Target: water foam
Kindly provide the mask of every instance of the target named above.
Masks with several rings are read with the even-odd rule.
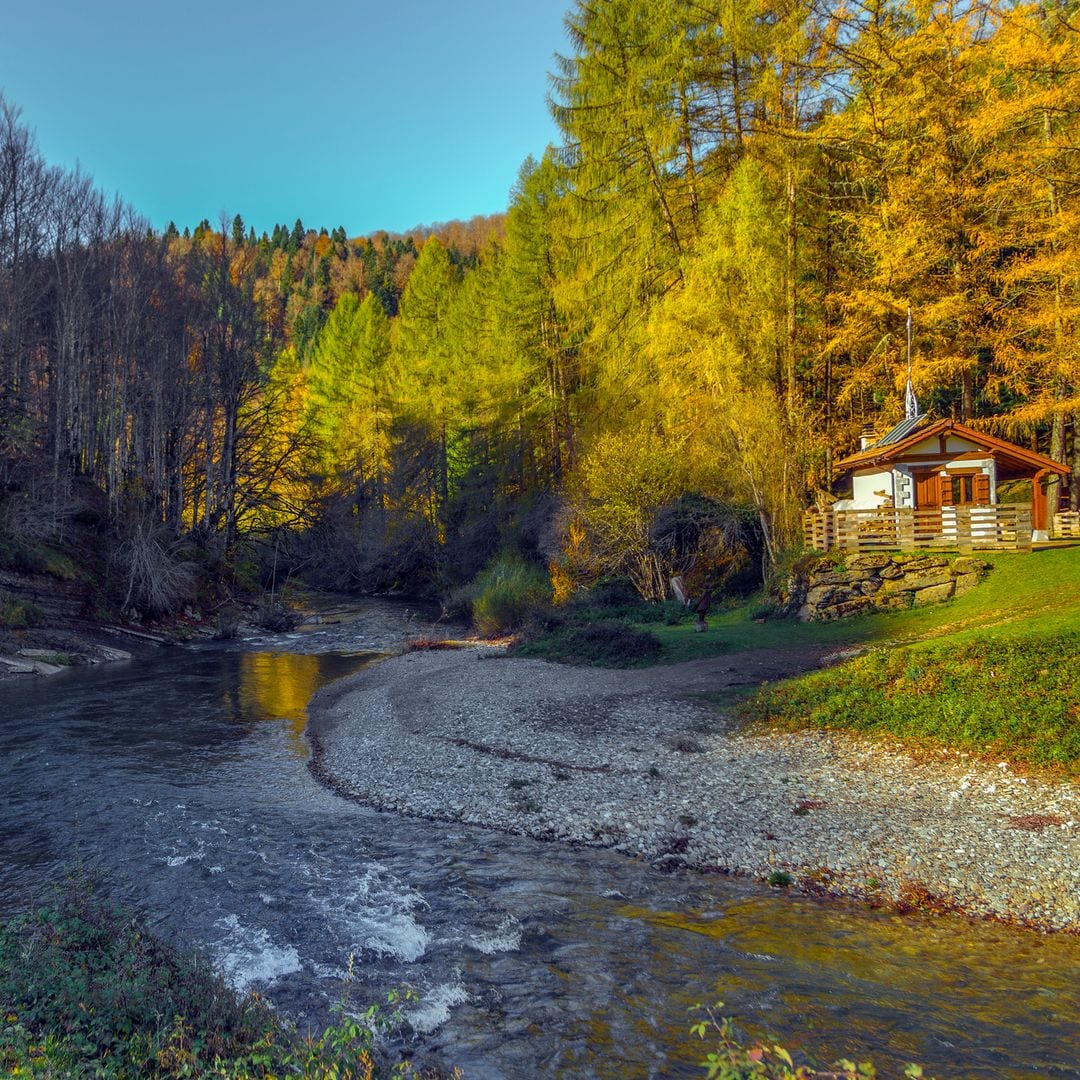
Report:
[[[415,1007],[405,1012],[405,1017],[416,1032],[427,1035],[434,1031],[449,1019],[451,1007],[469,1001],[469,995],[460,983],[444,983],[436,986],[427,992]]]
[[[236,915],[232,914],[215,922],[214,926],[225,931],[225,936],[211,946],[220,969],[227,983],[240,993],[247,992],[254,984],[271,985],[280,977],[300,971],[302,966],[297,950],[292,946],[277,946],[265,930],[244,926]]]
[[[342,881],[336,872],[322,873],[313,866],[306,868],[307,875],[318,883],[308,894],[309,900],[321,908],[332,925],[337,925],[351,943],[351,951],[358,953],[364,950],[410,963],[417,961],[424,955],[430,943],[430,935],[414,916],[414,910],[428,906],[421,894],[405,886],[378,863],[368,863],[358,877]]]
[[[468,946],[484,955],[492,955],[502,952],[514,952],[520,947],[522,935],[522,929],[519,922],[508,914],[497,929],[486,933],[473,933],[468,936]]]

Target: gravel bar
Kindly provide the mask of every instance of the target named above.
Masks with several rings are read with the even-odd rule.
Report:
[[[876,903],[959,911],[1047,930],[1080,933],[1080,785],[1022,774],[1007,764],[987,762],[953,750],[912,752],[891,744],[836,732],[742,734],[721,709],[698,695],[789,676],[834,660],[825,649],[749,651],[706,661],[628,671],[576,668],[505,656],[497,649],[478,647],[455,650],[414,651],[390,658],[317,694],[309,709],[315,775],[341,794],[373,807],[436,820],[467,823],[550,840],[607,847],[671,868],[684,867],[783,881],[818,895],[863,896]]]

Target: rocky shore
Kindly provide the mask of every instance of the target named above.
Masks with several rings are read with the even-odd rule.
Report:
[[[320,692],[310,706],[314,771],[335,790],[370,806],[438,820],[457,821],[564,842],[608,847],[664,865],[746,875],[816,893],[867,897],[872,902],[959,911],[1049,930],[1080,933],[1080,788],[948,751],[913,753],[880,742],[821,732],[750,734],[740,732],[723,709],[702,695],[780,678],[835,660],[826,649],[752,651],[686,664],[629,671],[585,669],[504,657],[497,649],[481,648],[405,652]]]

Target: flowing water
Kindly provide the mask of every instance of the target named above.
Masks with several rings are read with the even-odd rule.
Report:
[[[401,607],[373,602],[355,606],[343,624],[236,644],[163,649],[135,661],[6,684],[0,690],[0,915],[46,898],[51,884],[80,861],[103,872],[112,892],[173,941],[205,949],[238,989],[258,989],[301,1026],[320,1027],[341,995],[349,955],[355,956],[356,1002],[410,985],[418,996],[409,1013],[422,1053],[459,1064],[468,1077],[698,1076],[702,1048],[687,1037],[691,1005],[719,1000],[752,1033],[781,1032],[824,1059],[865,1054],[889,1070],[915,1059],[944,1076],[1080,1076],[1080,941],[949,919],[906,917],[784,895],[744,883],[690,873],[664,874],[624,856],[368,811],[324,790],[307,771],[305,703],[321,684],[359,669],[401,638],[408,617]]]

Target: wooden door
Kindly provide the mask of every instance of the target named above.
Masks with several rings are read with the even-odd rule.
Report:
[[[940,478],[938,470],[912,470],[915,483],[915,505],[917,509],[940,509],[942,503]]]
[[[916,535],[920,538],[940,535],[942,530],[941,508],[942,504],[942,488],[939,470],[935,469],[912,470],[915,487]]]

